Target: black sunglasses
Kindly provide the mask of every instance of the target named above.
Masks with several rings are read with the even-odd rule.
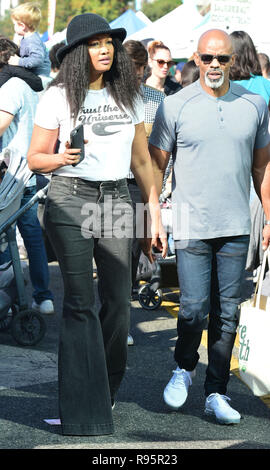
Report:
[[[157,62],[160,67],[163,67],[166,63],[169,69],[171,67],[174,65],[174,61],[166,61],[162,59],[151,59],[157,61]]]
[[[206,54],[202,54],[198,53],[198,54],[201,59],[203,63],[208,64],[212,63],[212,62],[215,58],[221,64],[227,64],[230,60],[232,57],[232,55],[218,55]]]

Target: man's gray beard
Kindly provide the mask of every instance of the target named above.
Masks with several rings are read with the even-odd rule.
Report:
[[[221,73],[221,77],[218,79],[212,80],[207,76],[209,75],[205,74],[205,82],[207,86],[213,89],[215,89],[219,88],[223,85],[224,81],[224,72],[221,70],[215,70],[220,73]]]

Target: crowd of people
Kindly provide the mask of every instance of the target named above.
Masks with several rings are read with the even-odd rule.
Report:
[[[112,29],[104,18],[92,13],[77,14],[68,24],[65,42],[55,45],[48,53],[37,32],[41,11],[34,5],[26,2],[11,11],[15,33],[21,38],[19,46],[5,37],[0,37],[0,120],[1,156],[8,147],[27,158],[32,175],[24,190],[21,206],[35,194],[39,175],[45,175],[50,180],[44,214],[44,227],[59,264],[64,284],[63,306],[59,344],[59,411],[63,435],[101,435],[114,433],[113,413],[115,398],[125,372],[128,346],[133,343],[129,330],[130,300],[137,286],[136,278],[141,251],[153,262],[155,250],[167,257],[168,235],[163,226],[160,205],[161,197],[172,197],[173,242],[180,289],[180,305],[177,328],[178,335],[174,355],[176,367],[163,395],[165,403],[176,411],[186,402],[199,358],[199,350],[203,329],[208,328],[208,362],[204,387],[206,413],[214,416],[220,424],[240,423],[241,414],[230,406],[227,391],[232,351],[238,326],[241,282],[245,270],[251,230],[250,187],[259,200],[265,215],[262,249],[267,249],[270,238],[270,215],[269,58],[264,54],[258,54],[250,36],[241,30],[230,34],[213,28],[203,34],[192,57],[176,64],[169,48],[160,40],[151,40],[146,45],[139,41],[127,40],[125,28]],[[53,294],[49,288],[48,260],[36,204],[19,219],[17,225],[26,248],[33,291],[33,308],[44,314],[54,313]],[[73,148],[70,139],[71,131],[83,126],[84,159],[80,159],[82,148]],[[95,310],[93,264],[97,269],[100,310]],[[11,258],[8,249],[0,257],[0,265]]]

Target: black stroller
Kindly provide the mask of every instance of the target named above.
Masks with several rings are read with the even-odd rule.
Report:
[[[167,288],[178,287],[178,280],[176,262],[176,256],[174,255],[163,259],[159,253],[155,253],[156,258],[155,262],[151,265],[146,256],[142,254],[140,259],[137,278],[138,281],[147,281],[138,289],[138,299],[141,306],[147,310],[152,310],[156,309],[161,305],[163,298],[162,288]]]
[[[168,236],[169,255],[164,260],[160,253],[155,253],[155,262],[151,264],[143,253],[140,257],[137,276],[137,281],[148,281],[139,288],[138,293],[138,299],[141,306],[147,310],[152,310],[156,309],[161,305],[163,297],[162,288],[167,288],[178,287],[178,281],[176,261],[176,257],[174,248],[174,244],[172,240],[172,207],[170,199],[167,198],[160,201],[162,222]]]
[[[5,154],[1,156],[1,169],[2,177],[0,180],[0,252],[4,252],[8,245],[9,246],[11,261],[0,266],[0,330],[10,329],[13,337],[17,343],[23,346],[33,346],[42,340],[46,331],[46,324],[43,317],[39,313],[28,306],[25,283],[16,238],[16,220],[26,211],[39,200],[46,197],[47,187],[38,191],[37,193],[24,207],[20,208],[22,195],[26,184],[32,174],[28,168],[26,159],[23,159],[17,152],[10,149],[6,149]]]

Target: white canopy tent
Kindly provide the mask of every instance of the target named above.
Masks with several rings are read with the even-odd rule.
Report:
[[[141,10],[136,12],[136,16],[147,25],[152,24],[152,22]]]
[[[63,31],[59,32],[57,32],[53,35],[51,39],[44,43],[49,51],[55,44],[56,44],[66,40],[66,33],[67,29],[66,27]]]
[[[203,32],[212,28],[217,28],[222,29],[230,33],[235,30],[244,30],[251,36],[253,40],[258,52],[264,52],[270,56],[270,35],[269,30],[270,0],[212,0],[209,13],[203,17],[199,13],[194,0],[185,0],[181,5],[169,13],[145,28],[128,37],[128,39],[142,40],[148,38],[152,38],[163,41],[170,48],[173,58],[186,58],[190,57],[197,47],[197,43],[199,38]]]
[[[141,40],[151,38],[161,40],[170,48],[173,58],[186,58],[190,57],[197,47],[197,43],[198,39],[203,32],[212,28],[219,28],[225,30],[229,33],[235,30],[244,30],[250,34],[257,48],[258,52],[264,52],[270,56],[270,35],[269,30],[270,0],[212,0],[210,11],[206,16],[201,16],[196,5],[196,0],[184,0],[183,4],[156,21],[151,23],[149,19],[140,11],[135,14],[143,21],[147,23],[146,27],[127,37],[127,39]],[[66,39],[66,29],[61,32],[57,32],[46,44],[49,50],[56,43]]]
[[[146,27],[128,37],[127,39],[142,40],[148,38],[153,38],[159,40],[161,40],[169,47],[174,58],[183,58],[188,57],[193,53],[196,48],[193,43],[194,29],[197,28],[207,20],[204,17],[200,15],[194,0],[185,0],[183,4]]]

